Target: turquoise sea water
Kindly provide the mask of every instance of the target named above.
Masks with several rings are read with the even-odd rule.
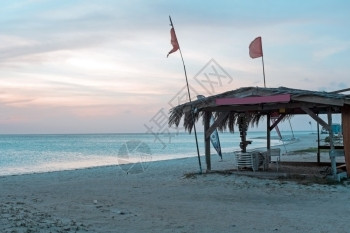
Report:
[[[0,176],[9,175],[41,172],[56,171],[90,167],[116,164],[132,162],[138,162],[140,158],[148,161],[152,161],[197,156],[194,134],[180,133],[167,138],[163,135],[154,136],[156,135],[141,133],[143,134],[80,134],[38,135],[0,135]],[[219,133],[220,141],[223,152],[231,152],[235,150],[239,150],[239,133]],[[248,132],[248,139],[253,141],[247,149],[257,148],[266,146],[265,132]],[[203,133],[198,133],[198,137],[200,154],[204,155]],[[271,145],[276,145],[282,143],[277,139],[273,139]],[[290,137],[290,132],[282,133],[283,136]],[[295,132],[295,135],[302,134],[311,132]],[[217,153],[212,148],[212,154]]]

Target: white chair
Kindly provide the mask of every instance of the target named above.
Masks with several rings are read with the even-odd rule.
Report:
[[[267,156],[267,151],[258,151],[259,155],[259,166],[261,166],[262,164],[263,168],[264,171],[268,169],[268,165],[270,162],[270,157]]]
[[[274,149],[270,149],[270,162],[272,163],[276,163],[277,173],[279,169],[280,159],[281,149],[279,148],[272,148]]]
[[[259,153],[257,152],[246,152],[246,153],[238,151],[235,151],[234,153],[235,157],[237,170],[239,170],[242,168],[253,168],[251,169],[255,172],[257,169],[258,171],[259,163]]]

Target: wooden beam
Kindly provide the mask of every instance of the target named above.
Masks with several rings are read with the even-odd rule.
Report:
[[[302,107],[300,108],[317,122],[329,131],[331,128],[327,123],[320,118],[313,112],[308,108],[304,107]]]
[[[342,126],[343,140],[344,150],[345,160],[347,172],[348,177],[350,177],[350,105],[345,105],[342,109]]]
[[[217,98],[216,101],[216,105],[233,105],[248,104],[248,105],[252,104],[256,104],[284,102],[289,102],[291,98],[291,95],[289,94],[280,94],[282,95],[266,96],[249,97],[239,98]]]
[[[321,145],[317,147],[320,149],[326,149],[330,150],[331,149],[329,145],[328,146],[326,145]],[[344,146],[334,145],[334,149],[344,149]]]
[[[243,112],[250,111],[277,110],[280,108],[284,108],[288,111],[289,110],[299,109],[304,107],[318,111],[315,113],[327,113],[327,108],[331,106],[333,109],[333,113],[341,113],[341,108],[346,104],[350,104],[350,99],[336,99],[317,97],[290,97],[295,102],[269,102],[259,103],[261,102],[247,104],[241,103],[225,105],[219,105],[215,103],[224,99],[235,99],[239,101],[250,98],[266,98],[263,96],[261,97],[232,98],[223,98],[211,101],[198,104],[194,104],[193,106],[201,111],[205,111],[209,110],[213,112],[218,111],[228,111]],[[184,107],[183,112],[185,113],[191,110],[190,104]],[[270,95],[265,97],[271,97]]]
[[[222,112],[214,123],[206,130],[205,131],[206,138],[210,138],[210,136],[221,122],[222,122],[222,120],[226,118],[229,113],[230,112]]]
[[[274,129],[278,124],[285,116],[285,114],[281,114],[277,120],[270,126],[270,131]]]
[[[335,91],[330,92],[328,93],[332,93],[336,94],[348,91],[350,91],[350,88],[345,88],[347,89],[343,89]]]
[[[210,124],[211,112],[206,111],[203,116],[204,118],[204,134],[205,150],[205,154],[207,169],[207,171],[209,171],[211,170],[211,166],[210,149],[210,135],[209,133],[209,138],[206,132],[208,131]]]
[[[225,105],[210,107],[209,106],[202,109],[203,111],[222,112],[228,111],[232,112],[236,112],[243,113],[249,111],[277,111],[282,108],[284,108],[285,109],[287,114],[291,113],[292,114],[305,114],[305,112],[300,110],[301,111],[298,110],[302,108],[300,107],[306,107],[310,109],[316,109],[321,113],[327,113],[327,110],[328,106],[326,105],[308,103],[304,103],[298,102],[300,103],[279,103],[267,104],[245,105],[230,105],[232,106]],[[339,111],[334,111],[334,113],[341,112],[339,107]]]
[[[320,148],[321,150],[320,145],[320,134],[319,123],[317,123],[317,142],[318,146],[317,153],[317,163],[320,164]]]
[[[344,104],[344,99],[339,99],[331,98],[316,96],[301,96],[297,97],[293,97],[292,100],[295,101],[307,102],[317,104],[322,104],[332,106],[343,106]]]

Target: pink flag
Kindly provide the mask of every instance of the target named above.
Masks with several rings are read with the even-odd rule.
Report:
[[[177,39],[174,28],[171,28],[170,32],[171,36],[171,43],[173,47],[173,49],[168,53],[167,58],[169,55],[170,54],[177,51],[179,49],[179,45]]]
[[[254,39],[249,46],[249,54],[251,58],[257,58],[263,56],[262,45],[261,37],[258,37]]]

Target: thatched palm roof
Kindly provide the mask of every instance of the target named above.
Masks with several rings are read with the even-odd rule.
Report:
[[[350,96],[336,93],[312,91],[307,90],[293,89],[284,87],[274,88],[248,87],[244,87],[238,89],[207,97],[203,99],[192,101],[192,104],[188,102],[184,104],[176,106],[170,110],[169,125],[170,126],[174,125],[178,127],[182,118],[184,118],[183,122],[185,129],[191,132],[194,123],[192,115],[193,113],[195,121],[198,121],[205,111],[213,112],[215,118],[217,119],[222,113],[226,113],[222,120],[218,125],[218,129],[221,131],[228,129],[232,132],[234,131],[234,127],[237,123],[237,119],[243,114],[247,120],[251,125],[257,124],[265,114],[274,112],[281,113],[281,110],[287,116],[301,113],[306,114],[301,109],[304,107],[311,109],[316,113],[325,113],[331,110],[333,112],[341,112],[341,107],[345,104],[350,105]],[[288,103],[284,102],[248,104],[222,105],[216,104],[216,100],[222,98],[241,98],[261,96],[271,96],[280,95],[283,94],[290,94],[290,100]]]

